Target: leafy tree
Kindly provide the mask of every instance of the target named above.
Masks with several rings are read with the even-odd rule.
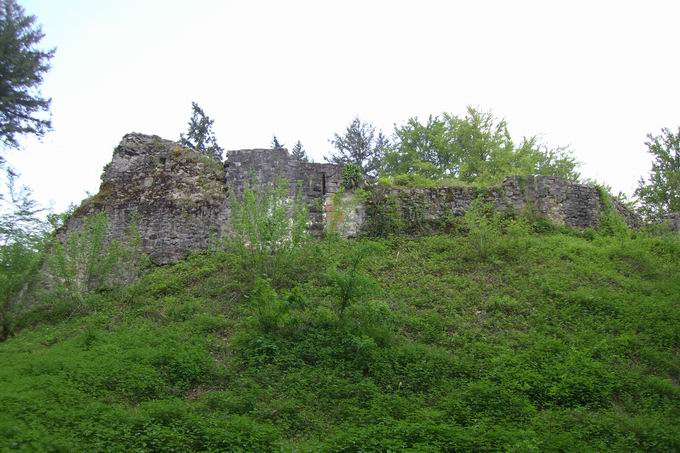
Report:
[[[279,150],[280,150],[284,149],[284,145],[279,142],[275,134],[273,137],[271,145],[272,149]]]
[[[297,159],[305,162],[309,161],[308,157],[300,141],[298,140],[292,149],[292,156]]]
[[[24,9],[13,0],[0,0],[0,142],[9,147],[19,148],[18,136],[27,134],[41,137],[51,129],[51,120],[40,113],[49,112],[51,100],[42,96],[39,87],[43,80],[44,74],[50,69],[50,61],[56,49],[42,50],[36,47],[44,36],[40,26],[35,25],[36,17],[26,15]]]
[[[20,297],[33,280],[39,268],[41,261],[41,254],[47,231],[47,224],[39,217],[42,210],[33,198],[28,188],[16,186],[16,174],[7,169],[7,187],[4,193],[0,195],[0,341],[9,336],[12,330],[13,318],[13,311]]]
[[[42,237],[47,229],[47,224],[39,217],[44,210],[32,197],[30,189],[25,186],[17,187],[16,180],[18,175],[11,170],[6,169],[7,187],[4,193],[0,194],[0,247],[17,241],[32,242],[34,238]]]
[[[188,123],[188,130],[186,135],[180,134],[179,143],[183,146],[193,149],[201,153],[221,161],[222,157],[223,148],[218,145],[212,128],[214,121],[205,115],[204,111],[200,108],[196,102],[192,102],[192,116]]]
[[[651,134],[647,135],[648,141],[644,143],[654,158],[648,179],[640,178],[635,194],[639,198],[641,205],[641,210],[649,219],[660,219],[672,212],[680,212],[680,126],[675,134],[667,128],[663,128],[661,134],[655,136]]]
[[[330,157],[325,158],[327,162],[343,164],[354,164],[360,167],[365,175],[372,177],[377,176],[381,168],[384,155],[389,146],[389,142],[381,130],[376,134],[375,129],[372,124],[363,122],[356,116],[347,128],[342,136],[336,133],[330,142],[335,148]]]
[[[4,340],[12,333],[15,314],[15,309],[26,292],[27,288],[35,281],[41,262],[42,238],[32,237],[28,238],[19,238],[11,243],[0,245],[0,341]]]
[[[419,175],[434,179],[447,176],[459,178],[464,181],[497,182],[507,175],[528,174],[556,175],[572,181],[578,180],[579,176],[575,169],[578,164],[567,148],[551,149],[541,143],[536,137],[526,138],[517,146],[512,140],[506,122],[497,120],[493,114],[468,107],[466,115],[461,117],[446,113],[439,116],[430,116],[424,125],[416,118],[409,119],[405,125],[395,128],[396,146],[385,155],[384,172],[393,175],[406,174]]]

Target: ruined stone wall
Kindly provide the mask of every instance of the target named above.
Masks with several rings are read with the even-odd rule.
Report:
[[[462,216],[469,210],[472,203],[478,199],[483,203],[492,205],[496,210],[505,211],[529,212],[540,218],[546,218],[558,224],[577,228],[596,227],[600,222],[605,209],[599,191],[596,187],[572,183],[558,177],[546,176],[507,177],[501,185],[487,189],[468,187],[424,188],[379,188],[362,204],[353,203],[346,197],[339,201],[342,206],[331,206],[327,208],[329,217],[338,216],[343,219],[338,222],[337,231],[344,236],[352,236],[371,229],[374,225],[372,217],[391,210],[391,216],[397,216],[402,230],[409,232],[420,232],[435,231],[450,218]],[[625,221],[632,227],[640,227],[641,221],[637,216],[613,200],[614,207],[623,215]]]
[[[324,227],[323,212],[323,204],[325,197],[338,191],[342,180],[342,165],[304,162],[294,158],[285,150],[257,149],[228,151],[225,165],[225,186],[239,198],[246,186],[254,185],[264,188],[276,183],[277,179],[284,178],[289,182],[289,195],[294,196],[298,193],[309,209],[312,232],[318,234],[322,232]]]
[[[289,196],[300,195],[309,207],[312,233],[321,234],[329,222],[342,236],[351,237],[360,234],[370,225],[370,215],[388,204],[398,209],[407,231],[435,231],[447,218],[464,215],[477,197],[501,210],[529,210],[556,223],[579,228],[598,226],[604,209],[597,188],[567,182],[559,178],[546,176],[510,177],[497,187],[484,190],[468,187],[418,189],[376,188],[368,199],[358,199],[351,193],[339,193],[342,177],[342,165],[302,162],[290,156],[287,151],[262,149],[230,151],[224,164],[160,137],[133,133],[125,135],[114,151],[112,161],[105,167],[99,192],[82,203],[58,234],[63,237],[80,228],[86,218],[100,212],[106,213],[109,224],[108,237],[126,241],[129,227],[134,222],[141,236],[143,250],[155,263],[162,264],[177,261],[191,252],[206,249],[211,241],[230,234],[230,197],[241,197],[245,187],[252,183],[261,188],[269,187],[282,177],[289,181]],[[640,220],[623,206],[614,204],[631,226],[639,226]]]
[[[205,249],[211,237],[219,237],[227,220],[227,202],[221,163],[182,147],[175,143],[158,137],[139,134],[126,134],[113,153],[112,161],[105,167],[99,192],[94,196],[84,201],[67,222],[62,235],[79,228],[85,217],[100,212],[106,213],[109,226],[109,237],[125,240],[130,223],[136,222],[142,241],[142,248],[154,262],[161,264],[179,260],[193,250]]]
[[[279,178],[286,178],[290,183],[292,197],[300,190],[304,201],[308,203],[312,220],[312,230],[318,233],[323,230],[323,195],[337,191],[341,180],[341,166],[303,162],[293,158],[284,150],[245,150],[228,152],[227,161],[223,163],[156,136],[132,133],[126,135],[114,150],[111,162],[105,167],[99,192],[82,203],[59,233],[62,237],[80,228],[85,218],[100,212],[106,213],[109,226],[108,237],[126,241],[129,227],[135,221],[142,241],[142,247],[155,263],[162,264],[177,261],[192,251],[207,249],[209,241],[229,235],[229,197],[232,192],[237,196],[241,195],[245,186],[254,178],[256,184],[262,187],[268,186]]]

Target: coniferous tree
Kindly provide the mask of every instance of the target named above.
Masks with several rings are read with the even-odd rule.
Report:
[[[200,108],[196,102],[192,102],[192,116],[188,123],[188,130],[186,135],[180,134],[179,144],[221,161],[222,157],[223,148],[218,145],[212,128],[214,121],[205,115],[204,111]]]
[[[654,158],[648,179],[640,178],[635,194],[640,200],[642,213],[651,220],[660,220],[670,213],[675,212],[680,212],[680,127],[675,135],[671,130],[664,128],[659,136],[647,135],[648,140],[646,144],[648,151]]]
[[[292,149],[292,156],[297,159],[305,162],[309,161],[308,157],[300,141],[301,140],[298,140]]]
[[[275,134],[273,137],[271,145],[272,149],[279,150],[280,150],[284,149],[284,145],[279,142]]]
[[[343,164],[353,164],[361,168],[365,176],[376,177],[382,165],[382,161],[386,150],[389,146],[388,140],[380,130],[376,136],[375,129],[372,124],[363,122],[356,116],[347,128],[342,136],[336,133],[330,142],[335,148],[330,157],[325,157],[327,162]]]
[[[43,50],[36,47],[44,36],[39,25],[35,25],[36,17],[25,14],[24,9],[13,0],[0,0],[0,142],[11,148],[19,148],[18,137],[25,134],[41,137],[52,128],[48,114],[51,100],[42,96],[39,87],[43,80],[44,74],[50,69],[50,61],[56,49]]]

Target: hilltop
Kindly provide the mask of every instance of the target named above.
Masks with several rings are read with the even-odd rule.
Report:
[[[42,244],[9,244],[3,250],[15,266],[2,283],[14,293],[2,307],[2,337],[0,345],[0,451],[203,452],[230,451],[678,451],[680,443],[676,420],[680,417],[680,238],[672,224],[648,225],[604,189],[551,176],[524,175],[507,177],[486,185],[398,176],[369,184],[347,185],[352,176],[343,165],[302,162],[281,149],[232,150],[223,162],[155,136],[127,134],[104,171],[100,191],[62,219],[59,229]]]
[[[23,330],[0,345],[0,450],[5,451],[486,451],[677,451],[680,447],[679,417],[680,245],[677,236],[570,229],[545,222],[497,218],[486,230],[470,225],[448,234],[414,238],[400,236],[379,240],[313,240],[259,261],[253,254],[228,246],[155,269],[130,286],[86,294],[80,301],[59,298],[22,320]]]
[[[447,186],[404,186],[397,183],[373,185],[369,190],[351,190],[345,187],[343,165],[300,161],[283,149],[254,149],[229,151],[224,162],[156,136],[132,133],[125,135],[114,151],[111,162],[105,166],[99,191],[80,205],[68,218],[61,233],[62,239],[81,229],[86,219],[102,214],[107,217],[107,237],[125,241],[132,223],[139,233],[142,250],[157,264],[167,264],[186,257],[189,253],[208,249],[212,240],[233,236],[231,205],[249,189],[259,192],[267,191],[283,183],[285,196],[303,202],[309,216],[307,228],[317,238],[330,228],[345,238],[365,234],[382,234],[386,231],[406,233],[430,233],[449,229],[478,201],[501,213],[526,213],[558,224],[581,228],[598,227],[610,203],[630,227],[641,227],[642,221],[637,215],[596,187],[572,182],[559,177],[528,175],[507,177],[499,184],[483,186],[459,183]]]

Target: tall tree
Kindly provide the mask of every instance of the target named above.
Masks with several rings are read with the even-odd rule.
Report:
[[[33,198],[31,190],[25,186],[17,186],[18,175],[10,169],[6,169],[6,189],[0,195],[0,247],[19,241],[26,241],[42,236],[47,229],[47,225],[40,217],[45,212]]]
[[[417,174],[430,178],[455,177],[467,182],[476,181],[494,183],[509,175],[538,174],[560,176],[573,182],[580,177],[575,170],[578,164],[568,148],[548,148],[535,137],[526,138],[517,145],[512,141],[506,122],[498,119],[491,113],[469,107],[463,117],[445,113],[440,116],[430,116],[425,124],[414,118],[409,119],[406,124],[395,128],[396,146],[385,155],[384,169],[387,174]]]
[[[17,297],[33,278],[39,270],[42,256],[41,251],[48,229],[48,224],[40,218],[43,211],[32,197],[30,190],[26,187],[17,187],[16,182],[17,175],[9,168],[6,172],[7,189],[0,196],[0,341],[9,336],[12,330],[13,318],[13,309],[17,302]]]
[[[284,149],[284,145],[279,142],[275,134],[273,137],[271,144],[271,148],[276,150],[280,150]]]
[[[660,219],[672,212],[680,212],[680,126],[675,134],[669,128],[663,128],[660,135],[647,134],[648,140],[645,144],[650,154],[654,157],[651,170],[647,179],[640,178],[635,194],[640,201],[642,213],[652,220]]]
[[[299,160],[307,162],[309,160],[305,150],[304,150],[303,146],[300,141],[299,139],[293,147],[291,153],[293,157]]]
[[[362,172],[369,177],[376,177],[381,169],[383,157],[389,146],[389,141],[380,130],[376,135],[375,129],[371,123],[363,122],[357,117],[355,117],[342,135],[336,133],[330,142],[334,147],[336,151],[332,151],[330,157],[325,157],[325,161],[342,164],[354,164],[361,168]]]
[[[192,102],[192,115],[188,123],[188,130],[186,135],[180,134],[179,143],[183,146],[190,148],[221,161],[222,157],[223,148],[218,145],[212,128],[214,121],[205,115],[204,111],[200,108],[196,102]]]
[[[44,76],[50,67],[50,61],[56,49],[43,50],[37,47],[44,36],[39,25],[35,25],[36,17],[25,14],[24,9],[13,0],[0,0],[0,142],[9,148],[19,148],[18,138],[22,135],[34,135],[40,138],[51,129],[51,122],[49,118],[50,99],[42,96],[40,88]]]

